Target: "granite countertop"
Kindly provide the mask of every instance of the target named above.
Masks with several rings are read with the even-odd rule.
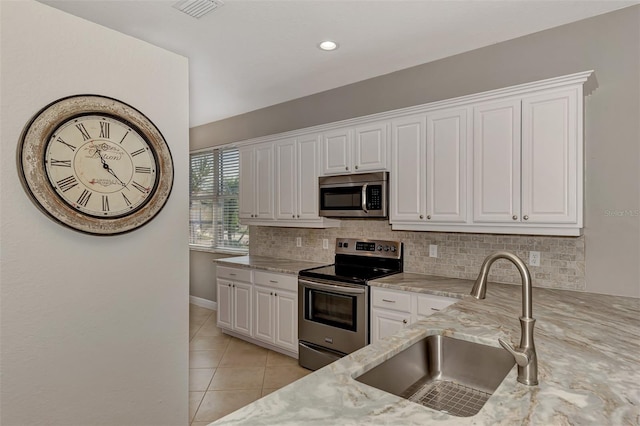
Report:
[[[533,288],[533,317],[537,320],[534,333],[538,358],[539,386],[530,387],[516,382],[517,370],[515,366],[478,414],[472,417],[456,417],[438,412],[358,382],[353,379],[426,336],[439,334],[499,347],[498,338],[503,337],[517,345],[520,337],[521,286],[488,283],[486,300],[476,300],[468,295],[473,281],[404,273],[372,282],[371,285],[460,298],[458,302],[394,335],[351,354],[217,421],[214,425],[380,425],[442,424],[455,425],[531,424],[536,425],[566,424],[635,425],[640,424],[640,299],[537,288]]]
[[[264,256],[247,255],[245,256],[216,259],[213,261],[223,266],[240,267],[251,269],[256,269],[288,274],[297,274],[302,270],[326,265],[326,263],[321,263],[306,261],[302,261],[287,259],[275,258]]]

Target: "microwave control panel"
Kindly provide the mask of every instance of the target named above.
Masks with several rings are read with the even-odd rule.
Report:
[[[367,187],[367,209],[372,210],[382,210],[382,188],[379,184],[374,186]]]

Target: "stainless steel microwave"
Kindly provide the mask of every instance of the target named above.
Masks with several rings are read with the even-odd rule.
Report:
[[[319,177],[319,215],[326,217],[386,218],[388,214],[388,172],[378,172],[374,173],[367,173]]]

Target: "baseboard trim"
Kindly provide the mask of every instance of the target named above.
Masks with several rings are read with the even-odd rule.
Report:
[[[194,296],[190,296],[190,303],[195,305],[201,307],[213,310],[217,310],[217,302],[211,301],[207,299],[201,298]]]

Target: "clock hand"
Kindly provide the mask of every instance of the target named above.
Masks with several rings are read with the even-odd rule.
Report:
[[[102,156],[100,151],[96,146],[96,151],[99,156],[100,159],[104,169],[106,170],[121,183],[122,186],[126,188],[126,184],[120,179],[118,177],[115,173],[106,162]]]

